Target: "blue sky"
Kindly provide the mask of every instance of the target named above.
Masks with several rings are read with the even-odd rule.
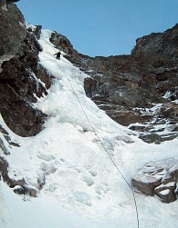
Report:
[[[78,52],[92,56],[102,55],[103,56],[129,54],[134,46],[137,38],[141,37],[141,36],[150,34],[152,32],[162,32],[178,23],[178,0],[62,0],[34,0],[26,1],[22,0],[16,4],[18,5],[25,17],[26,21],[36,25],[39,24],[48,29],[56,31],[66,36],[70,41]]]

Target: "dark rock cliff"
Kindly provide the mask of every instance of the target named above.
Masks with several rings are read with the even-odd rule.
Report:
[[[0,102],[0,112],[7,125],[17,134],[23,136],[31,136],[36,134],[41,130],[45,115],[38,110],[34,108],[32,103],[36,101],[35,95],[41,97],[42,93],[47,93],[46,89],[49,88],[51,84],[50,77],[38,62],[38,54],[41,49],[38,43],[38,40],[40,33],[41,26],[37,26],[35,30],[26,29],[24,17],[15,4],[9,2],[6,11],[4,8],[0,8],[0,29],[1,33],[0,38]],[[40,82],[40,80],[46,84],[46,88]]]

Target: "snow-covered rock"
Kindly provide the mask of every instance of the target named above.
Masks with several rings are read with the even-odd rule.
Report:
[[[132,183],[134,187],[135,187],[143,193],[147,195],[151,195],[153,196],[155,194],[160,197],[162,201],[168,203],[172,202],[176,200],[176,193],[175,191],[177,183],[178,175],[178,160],[171,158],[170,158],[163,160],[154,162],[150,162],[140,169],[138,173],[136,174],[132,180]]]

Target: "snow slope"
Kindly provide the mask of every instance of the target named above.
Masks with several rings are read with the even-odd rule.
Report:
[[[48,72],[56,77],[51,88],[48,90],[48,95],[38,99],[38,102],[34,105],[48,115],[43,131],[33,137],[23,138],[16,135],[8,129],[1,116],[0,122],[6,130],[10,133],[12,140],[16,141],[22,146],[18,147],[9,147],[10,154],[6,158],[9,163],[9,173],[14,179],[25,178],[27,185],[32,187],[38,190],[40,183],[45,183],[42,190],[38,191],[38,198],[33,198],[26,196],[18,196],[1,181],[0,186],[0,227],[11,227],[15,228],[24,227],[42,227],[71,228],[75,227],[82,228],[99,228],[138,227],[135,207],[132,192],[125,181],[111,161],[111,158],[129,183],[131,179],[140,167],[149,161],[171,157],[178,158],[177,148],[178,144],[178,139],[157,145],[153,144],[147,144],[138,139],[139,138],[126,128],[116,123],[112,120],[91,101],[85,94],[83,87],[83,80],[87,76],[69,62],[63,53],[60,60],[55,59],[54,55],[58,50],[48,41],[52,31],[47,30],[43,30],[40,41],[39,41],[44,50],[39,55],[41,65],[46,68]],[[159,199],[135,193],[136,200],[138,208],[140,227],[176,227],[178,216],[178,203],[163,204]],[[0,156],[4,156],[1,151]]]

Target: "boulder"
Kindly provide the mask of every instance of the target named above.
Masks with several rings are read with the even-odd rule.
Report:
[[[162,137],[155,133],[151,133],[149,134],[143,134],[142,136],[142,134],[138,137],[141,139],[145,142],[149,143],[153,143],[160,144],[162,140]]]
[[[175,177],[174,178],[177,182],[178,178],[178,164],[175,164],[174,166],[169,169],[169,173],[171,177]]]
[[[13,190],[15,193],[20,195],[25,194],[25,190],[22,186],[18,185],[16,185],[13,189]]]
[[[169,203],[170,203],[176,200],[176,193],[175,195],[176,183],[174,182],[168,182],[167,184],[163,184],[159,186],[154,189],[154,193],[158,196],[159,196],[162,201],[162,202]]]
[[[147,195],[152,195],[152,196],[156,194],[161,200],[161,201],[166,203],[170,203],[176,200],[177,199],[176,194],[178,174],[178,160],[171,158],[170,158],[163,160],[159,161],[151,162],[142,167],[135,176],[132,180],[132,185],[138,189],[138,190]]]
[[[138,177],[134,177],[132,180],[132,185],[138,189],[138,190],[147,195],[149,195],[153,196],[155,192],[154,191],[155,187],[159,186],[161,183],[161,178],[158,179],[154,177],[150,176],[146,176],[142,177],[140,176]]]
[[[29,191],[29,195],[32,197],[37,197],[37,190],[33,188],[32,188],[27,191]]]

